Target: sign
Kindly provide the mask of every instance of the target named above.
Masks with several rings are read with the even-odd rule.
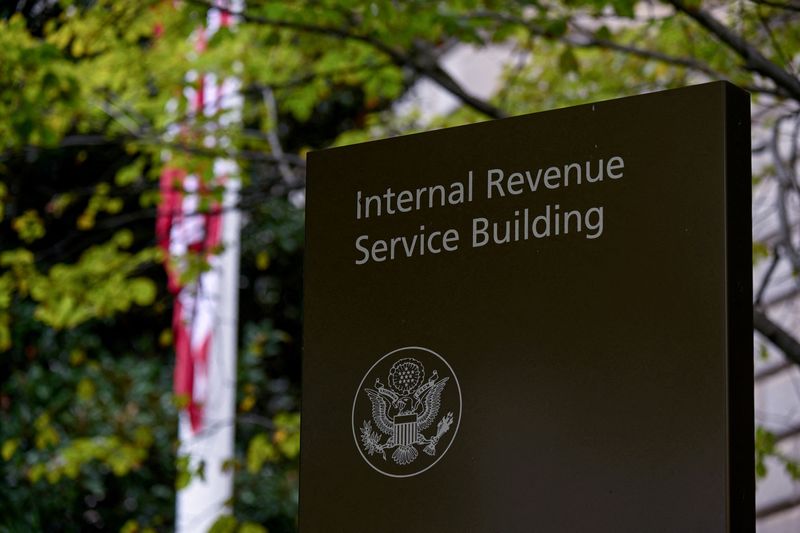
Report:
[[[351,533],[432,532],[754,532],[749,98],[727,82],[714,83],[310,153],[308,170],[300,510],[300,532],[339,531]]]

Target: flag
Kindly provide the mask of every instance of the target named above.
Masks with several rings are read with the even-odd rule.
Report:
[[[204,183],[200,177],[185,170],[168,164],[162,172],[160,182],[161,202],[158,210],[156,228],[157,240],[167,259],[168,288],[174,299],[172,326],[175,352],[174,392],[183,402],[193,433],[202,430],[204,407],[209,400],[209,355],[221,286],[220,255],[223,215],[218,192],[230,188],[229,178],[239,170],[233,160],[218,157],[213,166],[214,177],[211,183]],[[219,122],[239,121],[242,101],[237,78],[226,78],[220,81],[213,73],[199,73],[193,70],[188,73],[184,94],[187,99],[190,117],[216,117]],[[209,9],[206,27],[198,29],[195,36],[195,49],[199,53],[205,50],[209,39],[219,28],[231,25],[235,20],[229,10],[241,9],[241,2],[218,2],[224,9]],[[210,121],[199,132],[206,146],[212,147],[219,143],[214,121]],[[192,126],[183,124],[176,130],[185,136]],[[202,263],[209,265],[198,274],[197,266]]]
[[[174,393],[183,400],[193,432],[201,431],[203,424],[203,409],[208,400],[208,356],[217,307],[216,295],[220,290],[220,256],[222,215],[219,202],[207,200],[208,206],[204,211],[200,209],[203,188],[197,176],[176,168],[166,168],[162,173],[160,183],[162,199],[157,218],[157,239],[167,259],[168,288],[174,298],[174,304],[172,325],[175,351]],[[191,280],[192,267],[206,262],[209,266]]]

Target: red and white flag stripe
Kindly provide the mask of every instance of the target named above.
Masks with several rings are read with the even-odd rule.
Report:
[[[169,291],[174,295],[173,332],[176,357],[174,377],[174,392],[187,401],[186,408],[193,431],[198,432],[203,426],[203,408],[208,400],[208,356],[215,320],[217,295],[220,289],[219,249],[221,242],[222,213],[218,202],[209,202],[209,206],[204,212],[200,210],[201,195],[209,193],[203,191],[198,177],[175,168],[168,168],[161,175],[162,200],[157,225],[160,245],[170,259],[167,266]],[[189,269],[190,261],[206,260],[210,266],[196,278],[185,285],[181,279]]]
[[[209,352],[217,316],[221,277],[219,249],[221,245],[222,208],[214,193],[226,187],[228,178],[237,172],[236,163],[228,159],[217,159],[214,163],[213,183],[204,183],[198,176],[183,169],[167,165],[161,175],[160,186],[162,197],[157,220],[157,235],[159,244],[169,259],[167,267],[169,289],[175,298],[172,324],[176,358],[174,378],[174,393],[187,401],[186,412],[193,432],[202,431],[204,421],[204,408],[209,400]],[[219,127],[240,120],[242,100],[239,81],[233,77],[220,80],[214,74],[189,71],[184,91],[191,117],[214,118],[192,134],[201,134],[206,147],[222,145],[226,141],[218,135]],[[220,28],[234,24],[235,18],[226,10],[210,9],[206,27],[196,31],[195,47],[198,54],[205,50],[209,38]],[[184,282],[192,261],[205,260],[209,267],[192,280]],[[233,11],[243,8],[241,2],[231,1],[217,4]],[[184,135],[193,126],[184,124],[178,128]]]

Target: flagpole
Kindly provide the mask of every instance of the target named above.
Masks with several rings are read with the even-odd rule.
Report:
[[[238,166],[233,159],[217,158],[213,163],[214,186],[225,187],[216,226],[213,215],[204,219],[205,242],[213,247],[216,239],[222,246],[222,253],[208,256],[210,270],[201,274],[186,307],[192,309],[189,324],[193,379],[191,386],[190,409],[182,410],[179,416],[179,458],[188,458],[191,477],[187,485],[177,491],[175,533],[206,533],[220,516],[232,514],[233,488],[233,469],[230,464],[234,457],[238,308],[241,215],[239,209],[240,180]],[[190,106],[198,116],[219,116],[218,120],[241,121],[242,98],[240,92],[240,81],[234,77],[219,78],[213,74],[198,73],[196,86]],[[207,40],[221,27],[231,26],[237,21],[224,9],[211,8],[208,12],[207,23],[198,35],[198,51],[204,50]],[[215,0],[214,4],[241,12],[244,4],[242,0]],[[206,144],[225,144],[226,139],[217,137],[218,133],[212,125],[206,133]],[[195,211],[183,219],[206,216]],[[204,358],[203,346],[206,341],[208,349]]]

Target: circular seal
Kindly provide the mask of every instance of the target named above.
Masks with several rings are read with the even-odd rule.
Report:
[[[391,477],[408,477],[417,475],[429,469],[445,455],[456,436],[460,422],[462,405],[460,385],[453,369],[444,358],[430,349],[419,347],[405,347],[394,350],[379,358],[365,374],[356,390],[352,411],[352,428],[356,446],[363,459],[376,471]]]

